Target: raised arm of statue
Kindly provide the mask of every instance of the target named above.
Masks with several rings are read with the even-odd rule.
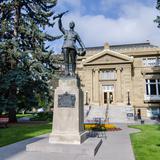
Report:
[[[63,17],[60,17],[58,23],[60,31],[64,34],[65,34],[65,29],[63,27],[61,18]]]
[[[160,7],[160,0],[157,0],[157,4],[156,8],[159,9]]]
[[[79,35],[77,33],[77,40],[82,49],[85,50],[85,46],[81,39]]]

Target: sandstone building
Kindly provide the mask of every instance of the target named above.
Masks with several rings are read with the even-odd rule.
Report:
[[[130,104],[135,108],[135,113],[147,117],[151,117],[160,114],[160,48],[151,44],[149,42],[145,43],[132,44],[118,45],[112,45],[110,46],[107,42],[104,46],[87,48],[87,52],[86,56],[82,57],[78,57],[77,62],[77,72],[81,80],[82,87],[85,96],[84,103],[94,104],[100,107],[104,106],[108,103],[117,104],[121,103],[127,105],[125,104]]]

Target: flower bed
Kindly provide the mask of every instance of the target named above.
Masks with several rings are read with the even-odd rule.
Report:
[[[101,131],[118,131],[122,129],[118,128],[115,124],[84,124],[85,131],[86,130]]]

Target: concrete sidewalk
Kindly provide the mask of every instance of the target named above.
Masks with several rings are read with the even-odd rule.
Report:
[[[126,124],[119,124],[119,126],[122,130],[121,131],[113,132],[107,132],[107,140],[103,141],[104,142],[102,146],[99,150],[95,158],[95,160],[135,160],[135,159],[133,151],[131,144],[130,137],[130,133],[135,133],[140,131],[136,129],[134,129],[128,128]]]
[[[70,154],[64,155],[56,153],[47,153],[31,152],[27,152],[25,151],[25,147],[26,145],[44,138],[48,135],[45,135],[38,137],[26,140],[4,147],[0,147],[0,160],[135,160],[130,140],[129,134],[134,132],[138,132],[138,130],[128,128],[126,124],[123,124],[118,126],[122,129],[121,131],[107,132],[106,131],[107,139],[103,139],[103,142],[98,152],[94,158],[90,158],[82,155]]]

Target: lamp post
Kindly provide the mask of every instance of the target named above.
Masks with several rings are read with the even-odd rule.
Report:
[[[86,91],[86,104],[84,105],[88,105],[88,91]]]
[[[127,105],[131,105],[130,102],[130,91],[129,90],[127,91],[128,97],[128,101]]]

